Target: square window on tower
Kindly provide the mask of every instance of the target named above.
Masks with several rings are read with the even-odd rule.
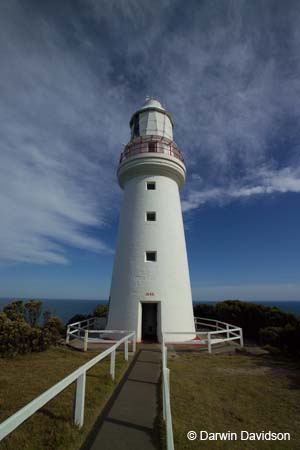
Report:
[[[156,188],[156,183],[154,182],[147,182],[147,190],[155,190]]]
[[[152,212],[146,212],[146,221],[148,222],[152,222],[156,221],[156,212],[150,211]]]
[[[144,259],[148,262],[156,262],[157,260],[157,252],[155,251],[146,251],[146,259]]]

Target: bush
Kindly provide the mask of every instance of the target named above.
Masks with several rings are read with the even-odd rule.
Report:
[[[259,339],[261,343],[272,347],[280,347],[281,335],[283,328],[281,327],[268,327],[261,329],[259,333]]]
[[[33,327],[37,326],[39,318],[41,314],[42,306],[42,302],[39,300],[30,300],[24,304],[24,315],[27,322]]]
[[[195,305],[194,310],[195,316],[213,318],[241,327],[245,338],[257,340],[264,344],[294,352],[299,352],[300,348],[300,321],[295,315],[282,311],[276,307],[272,307],[236,300],[228,300],[220,302],[213,306],[202,304]]]
[[[37,325],[38,319],[40,315],[42,302],[40,301],[31,300],[24,304],[22,301],[15,301],[9,304],[4,307],[4,312],[0,313],[0,356],[5,357],[12,357],[18,354],[24,354],[29,352],[44,351],[52,344],[56,344],[64,331],[64,326],[58,317],[49,317],[42,328]]]
[[[200,304],[201,303],[194,305],[194,317],[213,318],[211,319],[216,318],[215,316],[216,314],[215,307],[214,305]]]
[[[93,314],[94,317],[106,317],[108,313],[108,306],[107,304],[103,305],[100,304],[94,309]]]
[[[77,314],[73,316],[72,316],[68,322],[67,321],[67,325],[78,322],[82,321],[93,316],[89,315],[79,314]]]
[[[283,327],[267,327],[260,330],[259,336],[261,344],[269,345],[273,347],[276,347],[287,352],[297,353],[300,354],[300,326],[293,326],[289,324]]]
[[[106,303],[105,305],[101,304],[95,307],[92,314],[85,314],[87,315],[81,314],[77,314],[71,317],[69,321],[68,320],[67,325],[85,320],[89,318],[96,317],[106,317],[108,313],[108,306]]]
[[[23,301],[21,300],[15,300],[9,304],[4,306],[3,311],[10,320],[16,320],[23,319],[24,317],[24,308]]]
[[[18,354],[22,354],[35,351],[42,351],[47,349],[51,342],[51,336],[48,330],[42,330],[38,328],[29,327],[31,326],[23,320],[17,320],[13,321],[7,318],[6,320],[0,320],[0,356],[15,356]]]
[[[53,344],[57,344],[58,342],[65,333],[65,328],[63,324],[60,319],[56,316],[51,316],[45,324],[43,328],[43,330],[49,333],[52,345]]]

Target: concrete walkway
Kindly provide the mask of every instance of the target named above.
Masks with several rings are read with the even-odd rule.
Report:
[[[100,416],[82,449],[83,450],[159,450],[159,443],[158,416],[160,413],[160,408],[158,402],[160,385],[159,383],[161,364],[161,356],[160,347],[155,344],[145,344],[138,347],[136,355],[127,373],[117,388],[113,396]]]

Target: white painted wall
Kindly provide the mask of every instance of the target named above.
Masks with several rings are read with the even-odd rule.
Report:
[[[117,243],[110,295],[110,308],[107,329],[124,329],[137,331],[137,339],[141,340],[141,302],[153,301],[160,302],[158,309],[158,331],[191,331],[195,329],[194,325],[192,301],[187,256],[179,192],[178,184],[172,177],[163,175],[136,175],[126,181],[124,185],[124,196],[120,219]],[[148,249],[157,251],[157,262],[145,262],[145,253]],[[146,211],[155,211],[157,216],[156,222],[145,222]],[[146,190],[146,181],[156,181],[156,190]],[[186,335],[181,337],[177,336],[173,339],[177,341],[195,337]]]

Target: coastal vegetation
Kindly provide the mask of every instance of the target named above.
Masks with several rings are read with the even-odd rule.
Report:
[[[214,318],[237,326],[242,327],[244,336],[247,339],[256,341],[262,345],[266,345],[272,350],[283,351],[291,354],[300,356],[300,318],[292,314],[282,311],[276,307],[271,307],[238,300],[227,300],[214,304],[216,305],[198,304],[194,305],[194,316],[201,317]]]
[[[106,317],[108,313],[108,304],[100,304],[96,306],[93,311],[92,314],[76,314],[70,318],[67,324],[67,325],[73,323],[80,321],[82,321],[89,318],[96,317]]]
[[[64,326],[58,317],[52,315],[48,312],[44,313],[43,325],[38,324],[41,315],[42,303],[40,300],[30,300],[24,303],[22,300],[16,300],[3,307],[3,312],[0,312],[0,356],[5,357],[14,357],[19,354],[44,351],[52,345],[56,345],[59,341],[64,333]]]
[[[3,310],[0,314],[0,357],[14,357],[19,354],[45,351],[51,346],[56,345],[65,337],[66,329],[59,317],[53,315],[48,311],[42,312],[43,308],[43,301],[30,299],[26,303],[22,300],[15,300],[4,306]],[[68,323],[79,321],[91,317],[103,317],[107,314],[108,306],[100,304],[96,307],[91,315],[87,315],[77,314],[70,319]]]

